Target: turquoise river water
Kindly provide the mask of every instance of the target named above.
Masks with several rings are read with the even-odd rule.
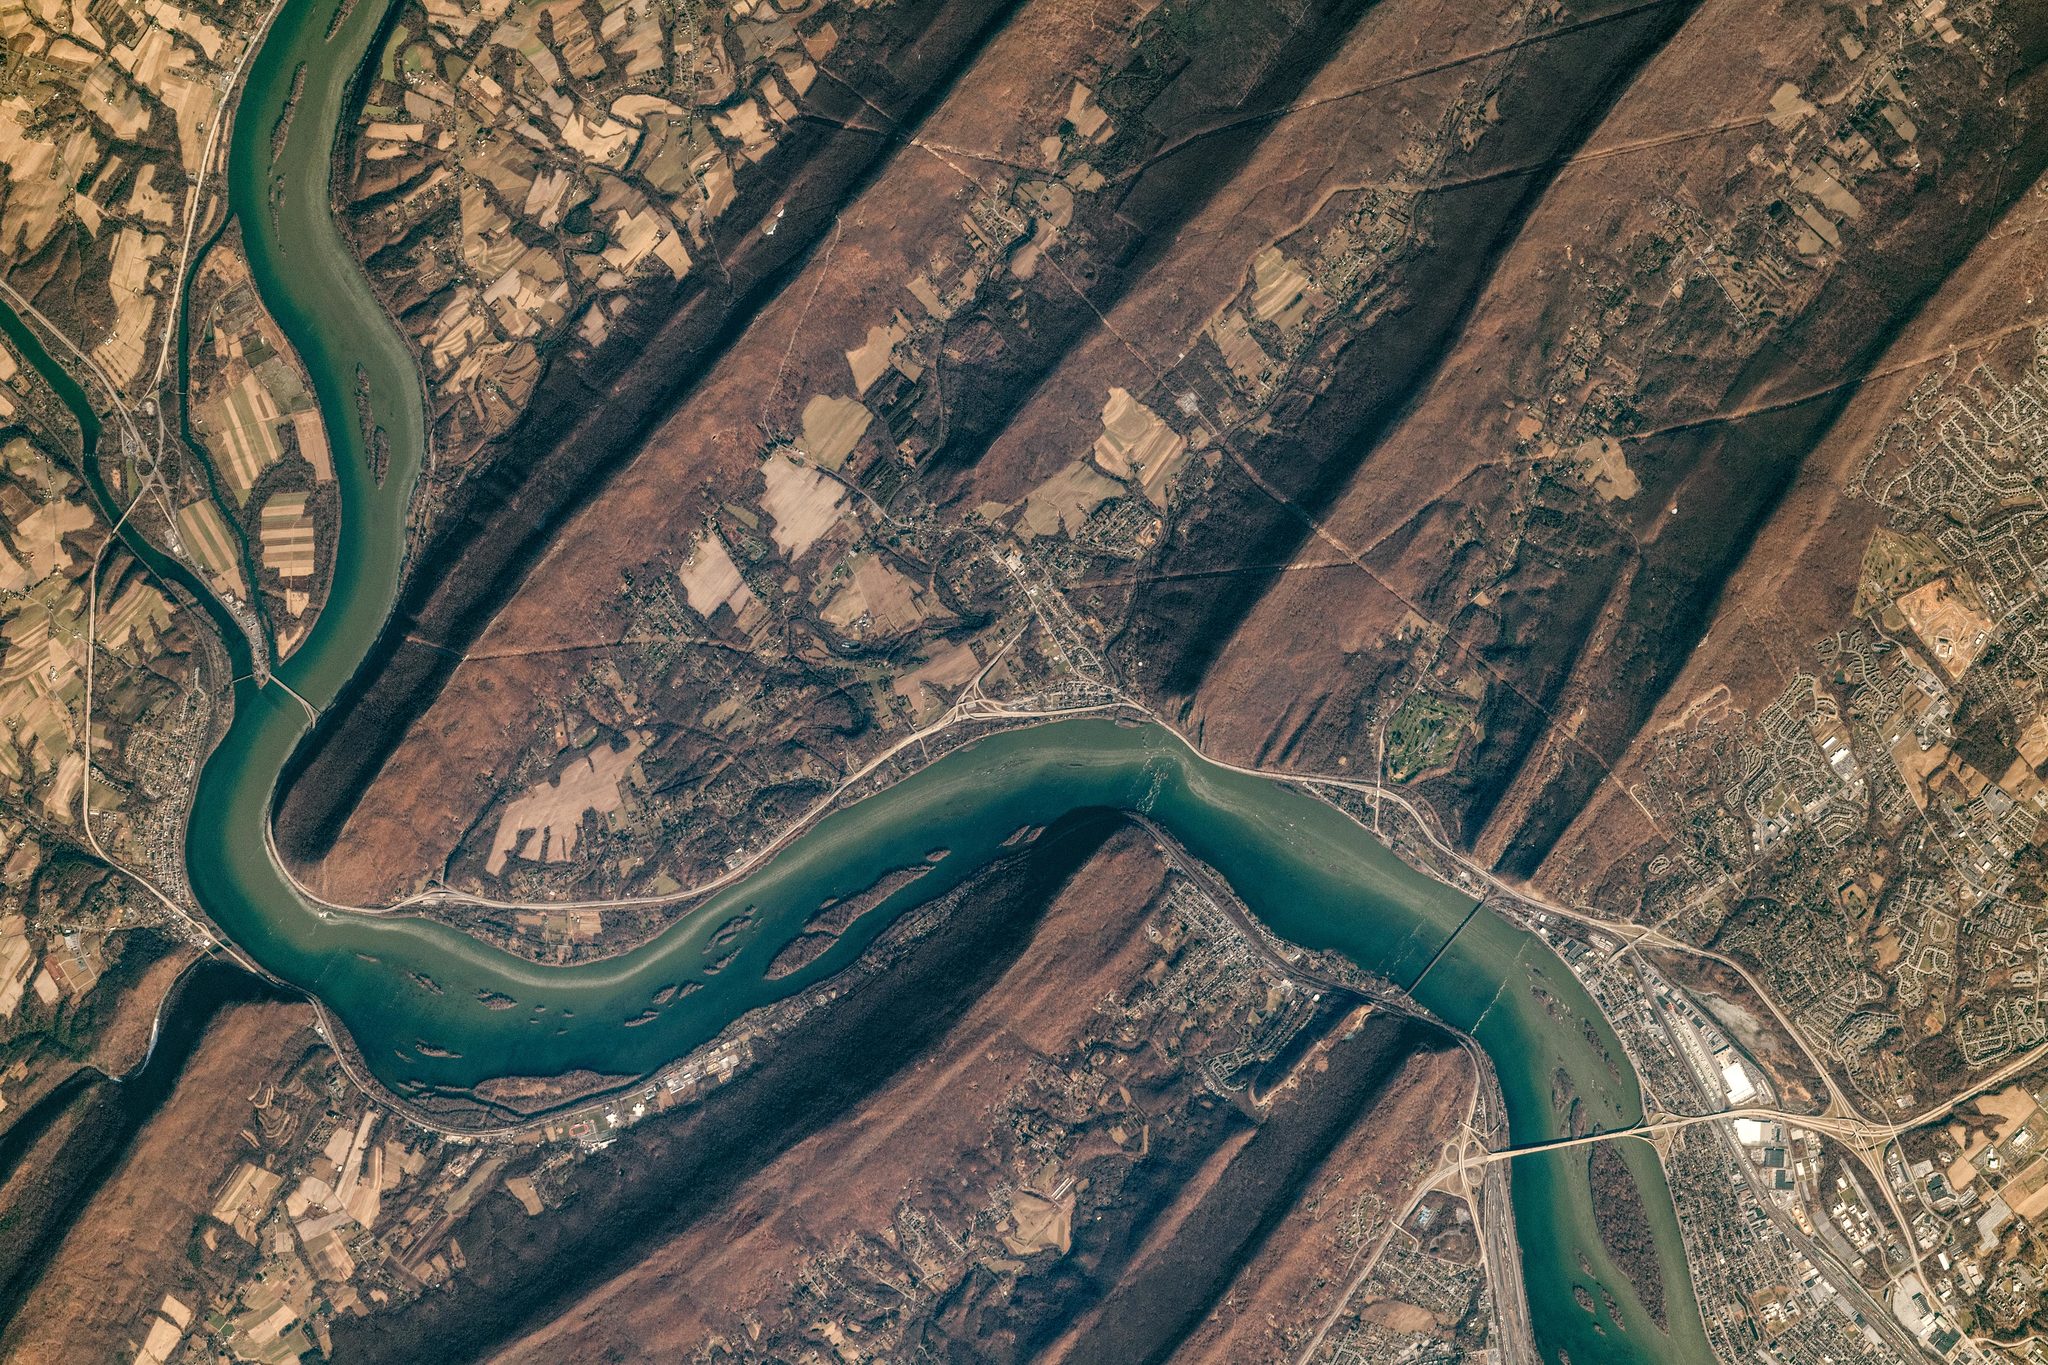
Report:
[[[1341,811],[1281,784],[1209,765],[1164,730],[1094,719],[1061,721],[986,738],[819,822],[753,873],[647,944],[611,959],[564,967],[535,965],[426,918],[339,913],[308,903],[273,860],[265,835],[280,772],[310,726],[304,709],[281,686],[237,685],[233,723],[201,771],[186,845],[193,892],[220,929],[267,972],[320,998],[350,1032],[376,1078],[400,1094],[512,1075],[648,1073],[712,1037],[741,1013],[797,992],[848,963],[896,916],[960,884],[1022,830],[1095,806],[1144,812],[1218,872],[1276,934],[1310,948],[1333,949],[1403,986],[1448,1024],[1470,1034],[1495,1062],[1517,1145],[1563,1135],[1558,1079],[1568,1078],[1583,1119],[1600,1128],[1628,1127],[1641,1117],[1639,1085],[1610,1026],[1568,969],[1538,939],[1405,864]],[[412,358],[337,233],[330,206],[331,155],[352,78],[378,37],[388,0],[294,2],[286,7],[251,67],[230,146],[229,193],[260,293],[306,362],[331,436],[345,513],[333,590],[314,631],[278,674],[316,709],[332,702],[368,649],[392,604],[403,563],[406,508],[425,451],[422,392]],[[1669,1331],[1657,1329],[1604,1249],[1593,1221],[1585,1152],[1531,1154],[1512,1163],[1514,1203],[1534,1326],[1545,1357],[1581,1365],[1708,1360],[1668,1190],[1653,1152],[1630,1140],[1621,1145],[1650,1210],[1669,1306]],[[763,971],[823,901],[857,892],[943,848],[937,867],[875,907],[819,961],[774,982]],[[94,434],[98,427],[85,396],[10,314],[0,320]],[[385,478],[372,478],[357,410],[361,394],[389,443]],[[738,951],[707,972],[711,936],[739,913],[751,915]],[[136,551],[192,592],[192,576],[140,544]],[[239,632],[225,631],[231,652],[247,664]],[[1574,1302],[1574,1287],[1591,1293],[1593,1313]]]

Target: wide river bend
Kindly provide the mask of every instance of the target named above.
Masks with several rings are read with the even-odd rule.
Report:
[[[1517,1146],[1565,1135],[1558,1093],[1576,1093],[1581,1122],[1609,1130],[1641,1119],[1640,1087],[1614,1031],[1572,974],[1541,940],[1405,864],[1340,810],[1282,784],[1209,764],[1164,730],[1097,719],[1059,721],[975,741],[892,788],[827,816],[748,876],[648,943],[613,958],[566,967],[536,965],[424,917],[337,912],[309,901],[275,862],[266,834],[281,772],[311,727],[305,706],[328,707],[367,653],[391,608],[404,560],[407,507],[426,451],[421,387],[413,360],[338,234],[330,208],[331,158],[352,77],[377,44],[391,0],[293,0],[264,41],[238,105],[229,161],[229,195],[261,294],[309,369],[334,448],[345,514],[332,591],[315,629],[277,675],[291,690],[245,678],[235,688],[233,722],[200,773],[186,848],[193,892],[219,929],[263,969],[319,998],[349,1032],[375,1078],[400,1096],[514,1075],[649,1073],[711,1038],[742,1013],[795,993],[848,964],[898,915],[962,883],[1023,830],[1089,807],[1144,812],[1211,868],[1282,938],[1338,952],[1391,981],[1486,1050],[1497,1072]],[[1620,1144],[1648,1207],[1666,1288],[1670,1331],[1657,1329],[1604,1249],[1593,1219],[1586,1150],[1530,1154],[1512,1162],[1513,1200],[1534,1329],[1545,1358],[1575,1363],[1708,1361],[1670,1195],[1653,1151],[1631,1139]],[[814,964],[771,982],[762,973],[824,900],[856,893],[944,848],[934,870],[884,900]],[[90,439],[97,425],[78,386],[7,317],[8,329],[73,406]],[[357,409],[363,393],[390,455],[382,481],[372,476]],[[751,917],[736,953],[709,940],[740,913]],[[136,551],[192,591],[193,577],[143,545]],[[240,631],[223,629],[240,674],[250,673]],[[201,592],[218,625],[231,623]]]

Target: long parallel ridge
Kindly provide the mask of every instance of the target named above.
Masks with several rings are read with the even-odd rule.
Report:
[[[673,405],[658,414],[669,435],[650,434],[577,489],[555,524],[466,608],[458,641],[418,635],[387,657],[401,667],[380,669],[390,677],[335,708],[328,741],[321,745],[323,772],[304,766],[290,774],[293,790],[281,814],[286,853],[304,866],[326,857],[354,812],[377,805],[363,799],[399,752],[406,732],[446,698],[461,653],[526,584],[528,572],[572,513],[588,508],[628,470],[644,462],[643,444],[685,439],[678,432],[725,432],[733,425],[733,412],[698,417],[699,402],[740,350],[784,355],[785,334],[764,337],[774,306],[812,297],[829,273],[833,290],[846,292],[845,265],[826,256],[829,241],[812,253],[802,270],[777,279],[773,297],[726,329],[716,352],[704,355],[702,371]],[[1067,349],[1099,327],[1100,312],[1154,261],[1177,225],[1201,210],[1257,140],[1254,136],[1231,156],[1177,165],[1182,192],[1165,215],[1140,233],[1110,214],[1102,229],[1127,233],[1135,249],[1122,268],[1103,271],[1086,294],[1041,324],[1050,337],[997,364],[1004,381],[975,405],[981,431],[1001,432],[1009,414],[1030,397]],[[1366,11],[1363,0],[1328,7],[1275,39],[1259,58],[1249,102],[1284,109]],[[878,159],[858,187],[872,201],[875,187],[900,159],[912,167],[953,166],[958,157],[920,129],[905,128],[898,133],[899,155]],[[948,460],[971,464],[985,448],[987,435],[968,434]],[[695,482],[703,473],[692,468],[676,476],[680,485]],[[967,73],[956,71],[945,95],[958,93]],[[1044,6],[1035,8],[1039,23],[1050,22]],[[347,764],[348,782],[335,780]],[[884,232],[886,221],[865,229]],[[1086,29],[1072,40],[1087,41]]]
[[[969,0],[939,0],[939,16],[921,27],[927,44],[951,34],[958,45],[946,52],[913,52],[910,62],[930,67],[928,83],[911,90],[895,125],[883,130],[836,122],[830,139],[866,139],[873,144],[836,184],[831,157],[813,185],[808,164],[791,168],[785,181],[770,173],[742,185],[743,200],[720,220],[719,278],[687,280],[683,299],[651,338],[623,337],[598,361],[619,367],[601,390],[567,367],[555,367],[542,383],[553,401],[539,404],[485,456],[494,464],[462,487],[453,505],[438,520],[373,648],[282,774],[276,823],[279,848],[295,864],[324,857],[350,813],[406,731],[441,692],[460,657],[520,586],[563,525],[597,495],[825,246],[836,211],[861,194],[887,166],[889,149],[910,140],[1026,1],[1011,0],[983,8]],[[842,74],[821,79],[805,109],[806,119],[817,127],[816,105],[833,97],[870,110],[869,96]],[[772,237],[759,231],[759,223],[784,196],[799,208]],[[614,357],[631,346],[639,352],[621,365]],[[864,74],[889,84],[887,71]]]

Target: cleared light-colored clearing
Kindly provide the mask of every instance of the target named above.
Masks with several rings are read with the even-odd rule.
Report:
[[[291,419],[298,441],[301,453],[314,468],[316,479],[321,482],[331,482],[334,477],[330,448],[317,410],[309,410],[293,414]]]
[[[711,122],[720,134],[740,144],[740,149],[750,160],[759,161],[775,145],[775,136],[760,105],[755,100],[747,99],[724,112],[712,114]]]
[[[0,1019],[11,1018],[18,1010],[35,962],[33,946],[26,934],[26,918],[18,913],[0,917]]]
[[[373,1107],[362,1116],[341,1165],[335,1189],[335,1207],[366,1228],[373,1226],[380,1211],[380,1192],[382,1172],[382,1151],[369,1143],[380,1116]]]
[[[1960,1191],[1978,1178],[1977,1160],[1989,1147],[2006,1141],[2038,1112],[2036,1101],[2023,1087],[2015,1085],[1994,1093],[1978,1096],[1973,1103],[1979,1112],[1995,1119],[1990,1132],[1974,1129],[1966,1131],[1961,1123],[1949,1124],[1949,1133],[1961,1150],[1945,1171],[1951,1187]],[[2048,1173],[2048,1165],[2037,1159],[2032,1165],[2009,1176],[1999,1188],[2018,1211],[2018,1200],[2038,1198],[2041,1205],[2048,1208],[2048,1193],[2036,1190]]]
[[[98,203],[85,194],[80,193],[73,196],[73,208],[89,237],[97,239],[103,225],[103,215]]]
[[[153,91],[160,87],[169,71],[173,59],[181,56],[167,31],[153,26],[144,31],[133,47],[117,46],[112,54],[116,64],[122,67],[137,85]]]
[[[2017,1216],[2031,1223],[2048,1211],[2048,1158],[2038,1158],[2011,1179],[2000,1193]]]
[[[1769,119],[1774,126],[1781,130],[1789,129],[1816,111],[1813,105],[1805,99],[1799,86],[1788,81],[1779,85],[1772,95]]]
[[[543,1212],[545,1207],[539,1196],[533,1181],[527,1177],[513,1177],[507,1179],[505,1183],[506,1191],[516,1198],[528,1216],[537,1216]]]
[[[945,704],[954,692],[974,679],[981,666],[980,660],[965,642],[938,646],[915,670],[898,677],[892,682],[892,689],[906,700],[920,716]]]
[[[182,1339],[183,1331],[176,1323],[161,1315],[153,1315],[143,1343],[135,1359],[137,1365],[160,1365],[170,1357]],[[177,1302],[166,1295],[166,1302]]]
[[[174,222],[176,210],[169,197],[154,185],[156,165],[146,164],[138,169],[133,187],[127,201],[127,212],[153,224],[168,227]]]
[[[442,380],[451,374],[479,343],[491,336],[490,322],[475,306],[478,296],[473,288],[464,285],[456,290],[451,299],[422,335],[429,373]]]
[[[2048,715],[2038,715],[2026,724],[2019,735],[2016,746],[2018,754],[2028,767],[2037,769],[2048,763]]]
[[[1360,1314],[1364,1319],[1397,1333],[1417,1333],[1436,1329],[1437,1319],[1429,1310],[1403,1300],[1385,1299],[1367,1305]]]
[[[591,162],[615,166],[622,164],[633,143],[636,130],[631,126],[601,113],[594,116],[583,110],[577,110],[557,123],[564,144]]]
[[[1814,197],[1828,210],[1850,220],[1859,219],[1862,213],[1862,205],[1836,177],[1824,168],[1817,166],[1793,178],[1798,189]]]
[[[79,103],[88,111],[98,117],[117,139],[130,142],[147,128],[150,116],[140,93],[111,62],[94,67],[78,90]]]
[[[886,564],[878,555],[862,555],[855,565],[851,581],[834,597],[821,614],[824,621],[845,633],[864,617],[870,622],[863,634],[898,635],[913,629],[925,619],[916,602],[917,588],[913,582]]]
[[[872,414],[859,402],[850,398],[835,398],[820,394],[810,398],[802,414],[802,443],[808,456],[822,467],[836,471],[858,444],[872,420]]]
[[[219,107],[221,91],[215,81],[201,74],[196,67],[187,66],[166,71],[155,91],[172,113],[178,137],[182,164],[187,174],[194,176],[198,174],[208,141],[208,130]]]
[[[1119,496],[1125,491],[1122,485],[1098,472],[1084,461],[1075,460],[1039,485],[1028,497],[1017,528],[1019,536],[1027,540],[1064,531],[1068,535],[1076,534],[1101,503]]]
[[[99,162],[99,144],[88,124],[81,122],[61,142],[43,141],[41,131],[32,137],[24,132],[24,124],[35,117],[26,99],[18,96],[0,102],[0,163],[8,178],[8,194],[0,215],[0,257],[18,259],[42,248],[62,220],[81,174]]]
[[[142,365],[145,341],[153,318],[156,301],[148,292],[149,269],[154,258],[165,248],[166,238],[155,233],[145,234],[132,227],[123,227],[115,240],[111,256],[109,286],[116,310],[113,331],[93,350],[94,357],[117,381],[132,381]]]
[[[544,329],[557,325],[565,318],[569,292],[561,265],[545,251],[533,247],[514,265],[483,290],[482,300],[489,306],[507,335],[517,338],[535,337]]]
[[[119,655],[139,636],[146,653],[155,653],[161,635],[170,626],[171,614],[170,604],[156,588],[145,582],[132,582],[111,604],[102,603],[99,610],[96,634],[97,643],[108,652]]]
[[[402,123],[373,121],[366,125],[362,135],[365,140],[375,142],[423,143],[426,133],[426,126],[420,123]]]
[[[282,1183],[282,1176],[249,1162],[240,1163],[211,1209],[211,1217],[229,1227],[246,1242],[254,1244],[258,1227]]]
[[[1899,597],[1895,605],[1935,661],[1952,680],[1961,678],[1984,650],[1992,628],[1991,620],[1971,607],[1946,576]]]
[[[650,114],[674,118],[687,118],[686,111],[669,99],[647,93],[631,93],[615,98],[609,107],[613,115],[637,124],[643,123]]]
[[[762,468],[767,485],[760,504],[773,520],[772,537],[785,556],[793,561],[801,557],[837,521],[846,497],[845,489],[815,468],[800,466],[780,454],[769,457]]]
[[[1274,370],[1274,363],[1249,331],[1249,325],[1243,315],[1235,309],[1229,309],[1219,316],[1212,325],[1210,334],[1234,376],[1249,388],[1255,390],[1267,384]]]
[[[1978,1096],[1973,1102],[1978,1111],[1996,1118],[1992,1136],[1993,1143],[2004,1143],[2037,1112],[2038,1106],[2032,1095],[2022,1086],[2013,1085],[1999,1091]]]
[[[888,326],[871,326],[862,345],[846,352],[856,396],[863,395],[890,367],[895,348],[906,336],[904,320],[899,312]]]
[[[462,256],[480,280],[494,280],[517,261],[527,248],[511,232],[511,219],[491,201],[480,184],[469,183],[462,186],[458,200],[462,237]]]
[[[623,808],[624,800],[619,784],[645,747],[645,741],[635,737],[623,750],[601,747],[571,761],[559,776],[534,786],[504,809],[485,868],[490,875],[498,875],[513,852],[526,861],[568,862],[574,855],[582,820],[589,811],[605,816]]]
[[[755,600],[722,540],[714,534],[706,534],[693,550],[691,559],[678,570],[678,576],[691,609],[708,620],[720,605],[727,605],[736,616],[742,614]]]
[[[1627,462],[1621,442],[1610,436],[1587,437],[1574,451],[1574,458],[1581,462],[1586,476],[1602,501],[1628,501],[1640,491],[1640,480]]]
[[[1277,247],[1267,247],[1254,260],[1254,291],[1250,302],[1257,320],[1274,323],[1283,330],[1290,330],[1301,322],[1307,310],[1306,292],[1310,284],[1304,272]]]
[[[1002,1236],[1005,1244],[1014,1255],[1027,1256],[1042,1250],[1055,1249],[1063,1256],[1071,1249],[1071,1222],[1074,1197],[1071,1193],[1058,1202],[1021,1189],[1013,1195],[1011,1212],[1014,1228]]]
[[[631,273],[642,261],[650,256],[659,261],[670,274],[679,278],[688,272],[691,262],[680,236],[665,217],[649,206],[635,213],[620,208],[614,215],[611,224],[611,243],[603,253],[603,260],[623,273]]]
[[[239,597],[246,597],[247,593],[233,539],[220,512],[210,501],[200,500],[186,506],[177,513],[179,530],[189,552],[212,577],[228,586]]]
[[[1188,442],[1123,388],[1111,388],[1102,414],[1103,432],[1094,442],[1093,454],[1098,465],[1111,476],[1136,481],[1155,505],[1164,505],[1164,485],[1184,460]]]
[[[1091,88],[1077,82],[1070,94],[1066,120],[1082,138],[1095,141],[1104,140],[1113,129],[1109,115],[1097,102]]]
[[[544,228],[553,228],[563,216],[563,202],[572,184],[572,176],[566,168],[550,168],[528,184],[522,212],[524,216],[537,222]]]
[[[1900,772],[1910,798],[1918,809],[1925,810],[1927,801],[1927,785],[1930,778],[1950,758],[1950,751],[1946,745],[1937,745],[1922,751],[1912,728],[1906,727],[1888,751]]]
[[[248,373],[218,401],[207,404],[201,413],[202,425],[215,440],[223,474],[240,503],[246,501],[247,495],[265,469],[281,458],[282,449],[272,425],[280,415],[271,394],[257,381],[253,373]]]
[[[13,529],[13,539],[24,560],[18,570],[7,563],[4,550],[0,550],[0,590],[20,591],[52,574],[69,568],[76,558],[71,548],[63,543],[65,536],[93,525],[93,513],[82,503],[60,498],[41,505],[21,519]]]
[[[315,572],[317,554],[314,523],[307,512],[307,495],[303,493],[284,493],[273,496],[265,503],[261,515],[260,539],[265,565],[287,580],[310,578]]]
[[[144,14],[165,28],[174,30],[193,40],[208,61],[217,59],[225,42],[220,30],[201,16],[165,0],[143,0],[141,7]]]
[[[63,754],[57,763],[56,775],[44,800],[44,809],[53,819],[69,819],[67,812],[75,812],[85,778],[85,757],[75,750]],[[36,989],[47,1005],[54,1003],[55,987],[46,990],[42,983],[53,980],[47,968],[37,978]]]
[[[1838,250],[1843,243],[1838,227],[1812,203],[1798,200],[1794,206],[1796,214],[1811,230],[1810,234],[1802,234],[1802,239],[1796,246],[1805,255],[1818,254],[1820,242]]]

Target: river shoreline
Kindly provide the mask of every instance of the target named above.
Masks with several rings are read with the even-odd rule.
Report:
[[[335,233],[329,202],[333,150],[349,87],[390,6],[325,4],[281,16],[251,68],[229,155],[229,202],[243,226],[258,290],[311,371],[343,480],[344,530],[329,601],[312,634],[269,686],[247,677],[235,689],[233,720],[201,772],[186,854],[194,895],[221,932],[269,975],[314,997],[356,1075],[404,1101],[508,1075],[652,1074],[754,1009],[790,997],[845,969],[896,919],[962,885],[1007,849],[1017,830],[1101,806],[1154,818],[1282,939],[1342,955],[1401,989],[1492,1058],[1515,1142],[1556,1136],[1553,1077],[1570,1075],[1591,1124],[1610,1131],[1639,1121],[1642,1098],[1618,1038],[1572,974],[1537,938],[1407,865],[1345,813],[1279,782],[1208,763],[1168,731],[1098,721],[1057,721],[976,737],[911,775],[838,803],[692,914],[620,956],[563,968],[543,968],[416,915],[368,918],[309,904],[276,861],[267,833],[279,777],[382,629],[405,563],[407,509],[427,446],[417,367]],[[1516,1160],[1512,1196],[1534,1328],[1547,1354],[1587,1362],[1694,1358],[1698,1331],[1674,1220],[1657,1232],[1669,1291],[1691,1313],[1691,1335],[1666,1337],[1632,1301],[1607,1325],[1572,1315],[1570,1285],[1616,1278],[1592,1220],[1583,1161],[1556,1154]],[[851,894],[938,846],[950,850],[930,875],[884,899],[814,962],[771,981],[766,970],[821,902]],[[1653,1155],[1629,1163],[1660,1225],[1672,1208]],[[369,373],[375,420],[369,433],[355,419],[359,373]],[[753,916],[737,949],[709,938],[740,910]],[[292,117],[273,158],[269,114],[287,101]],[[376,468],[377,430],[388,444],[389,469]]]

